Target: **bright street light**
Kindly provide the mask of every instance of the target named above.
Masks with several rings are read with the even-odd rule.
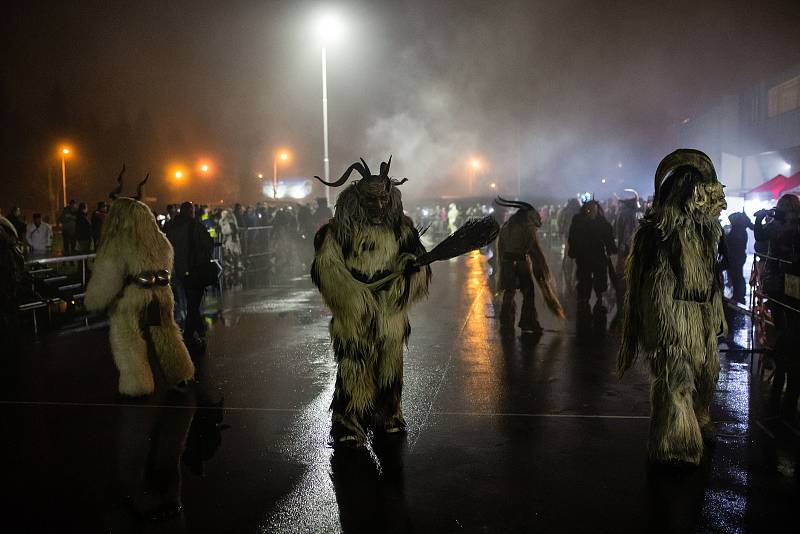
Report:
[[[179,180],[183,178],[183,172],[181,171],[176,171],[175,174],[175,178]]]
[[[473,158],[469,161],[468,165],[469,175],[468,173],[469,180],[468,189],[470,197],[473,193],[475,175],[481,167],[481,162],[477,158]]]
[[[66,175],[66,165],[65,163],[66,157],[70,155],[73,151],[68,147],[62,147],[60,151],[61,153],[61,160],[62,180],[63,202],[64,206],[68,205],[67,204],[67,198]]]
[[[318,36],[323,47],[336,42],[343,33],[344,26],[340,17],[334,13],[329,12],[321,15],[317,21],[317,30]]]
[[[333,13],[325,13],[318,18],[317,25],[317,32],[322,45],[321,51],[322,67],[322,91],[324,156],[323,160],[324,168],[324,175],[325,181],[330,181],[329,141],[328,134],[327,86],[327,53],[326,46],[336,41],[343,32],[344,27],[340,17]],[[330,187],[325,187],[326,199],[330,205]]]
[[[204,172],[208,172],[209,170],[209,166],[207,164],[203,164],[202,166],[201,164],[201,171]]]
[[[289,157],[288,153],[285,151],[276,152],[273,161],[273,178],[272,183],[273,195],[273,199],[277,198],[277,170],[278,160],[284,162],[288,161]]]

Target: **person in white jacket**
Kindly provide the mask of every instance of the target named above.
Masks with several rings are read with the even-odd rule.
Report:
[[[43,221],[40,213],[33,214],[33,221],[27,225],[25,238],[34,255],[41,255],[48,254],[52,248],[52,230],[49,224]]]

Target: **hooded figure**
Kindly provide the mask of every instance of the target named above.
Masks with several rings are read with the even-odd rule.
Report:
[[[746,286],[743,271],[747,256],[747,247],[748,237],[747,230],[754,228],[753,223],[745,213],[741,212],[734,212],[729,217],[731,228],[726,239],[729,253],[728,277],[733,289],[733,293],[732,297],[734,302],[745,304]]]
[[[541,288],[546,302],[556,316],[563,319],[564,313],[555,291],[555,284],[538,240],[538,230],[543,223],[537,210],[529,203],[518,201],[508,201],[498,196],[496,203],[504,208],[517,208],[516,212],[502,225],[497,241],[498,269],[498,289],[502,295],[502,305],[500,315],[501,327],[513,329],[516,311],[515,304],[515,293],[518,288],[523,295],[523,304],[518,326],[525,333],[539,334],[543,330],[538,321],[534,298],[534,278]]]
[[[398,186],[404,182],[390,179],[388,175],[390,162],[381,163],[380,175],[372,175],[365,162],[353,164],[337,182],[324,184],[335,187],[343,185],[354,169],[364,178],[350,184],[338,197],[334,217],[316,233],[315,256],[311,269],[311,277],[332,313],[330,332],[338,367],[332,409],[331,437],[333,445],[364,446],[368,428],[387,434],[404,432],[406,426],[401,405],[403,373],[403,350],[410,333],[408,310],[413,302],[427,295],[430,273],[428,266],[418,269],[409,267],[425,250],[411,219],[404,215]],[[395,272],[405,273],[389,283],[376,288],[368,285]]]
[[[96,312],[107,309],[110,320],[110,341],[113,357],[119,373],[119,393],[130,396],[141,396],[154,393],[154,377],[148,360],[147,337],[151,340],[156,355],[168,384],[176,386],[193,378],[195,369],[173,317],[174,300],[170,286],[170,271],[173,261],[173,248],[160,230],[149,207],[133,198],[116,198],[119,188],[111,195],[114,200],[102,227],[101,241],[84,301],[87,309]]]
[[[717,262],[722,236],[719,214],[726,206],[723,188],[707,155],[696,150],[680,149],[664,158],[656,171],[654,201],[635,233],[626,268],[627,289],[625,299],[622,337],[618,360],[618,371],[621,376],[641,354],[649,364],[652,378],[651,393],[651,418],[648,449],[651,461],[699,464],[703,451],[703,436],[709,439],[714,435],[708,411],[720,370],[717,334],[727,329],[722,306],[722,287]]]
[[[589,200],[581,208],[580,212],[574,216],[569,232],[567,248],[569,256],[575,259],[576,267],[577,318],[580,326],[585,323],[588,317],[593,314],[595,322],[603,329],[605,328],[607,308],[604,303],[603,296],[608,287],[609,267],[610,263],[609,256],[617,253],[612,226],[605,218],[601,205],[596,200]],[[593,311],[590,307],[589,302],[593,290],[596,297]]]

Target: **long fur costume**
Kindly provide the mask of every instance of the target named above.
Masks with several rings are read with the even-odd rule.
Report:
[[[539,286],[548,309],[559,319],[563,319],[565,315],[555,289],[555,282],[538,239],[538,229],[541,225],[541,218],[538,212],[529,204],[518,202],[516,206],[501,198],[503,203],[499,205],[520,208],[502,226],[497,239],[497,271],[498,289],[502,296],[501,320],[508,325],[513,325],[515,314],[514,294],[518,288],[523,294],[523,308],[519,324],[521,328],[531,327],[538,322],[533,293],[534,279]],[[504,259],[506,254],[511,254],[516,260]]]
[[[650,459],[656,462],[676,461],[699,464],[703,450],[702,430],[711,431],[709,408],[720,371],[717,334],[726,328],[722,304],[722,290],[716,269],[716,261],[722,230],[718,220],[719,210],[726,206],[719,181],[702,180],[696,168],[683,166],[675,169],[657,194],[654,206],[644,218],[634,236],[626,267],[627,290],[624,302],[624,320],[618,367],[620,376],[633,364],[640,353],[649,363],[651,372],[651,420],[648,447]]]
[[[408,261],[426,252],[410,219],[403,214],[400,191],[393,184],[390,191],[386,224],[370,225],[354,182],[341,193],[338,199],[334,218],[319,230],[315,238],[315,255],[310,274],[332,313],[330,332],[338,367],[335,390],[332,405],[334,425],[340,425],[363,442],[366,438],[366,428],[374,424],[378,428],[405,427],[401,402],[403,372],[403,350],[410,333],[407,311],[412,303],[427,295],[430,273],[428,266],[408,276],[399,278],[378,291],[367,288],[366,283],[379,279],[391,272],[402,271]]]
[[[148,357],[144,328],[152,341],[157,358],[169,385],[193,378],[195,369],[173,317],[174,300],[170,285],[145,288],[126,283],[127,277],[146,271],[171,270],[173,263],[173,248],[159,228],[150,210],[146,205],[131,198],[118,198],[113,202],[103,226],[101,242],[96,258],[92,275],[86,291],[85,304],[89,311],[108,310],[110,321],[110,343],[115,363],[119,372],[119,392],[124,395],[139,396],[151,394],[154,390],[154,380]],[[160,309],[160,326],[142,326],[143,315],[151,299],[155,299]]]

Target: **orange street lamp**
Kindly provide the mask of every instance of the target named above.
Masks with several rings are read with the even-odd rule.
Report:
[[[209,170],[209,165],[207,164],[202,164],[201,167],[200,166],[202,172],[207,173]]]
[[[280,151],[275,153],[273,164],[273,179],[272,183],[273,195],[273,199],[277,198],[277,170],[278,160],[284,162],[288,161],[289,157],[288,153],[285,151]]]
[[[62,183],[63,199],[63,203],[65,207],[67,204],[67,200],[66,177],[66,165],[65,163],[66,157],[70,155],[73,151],[68,147],[63,147],[60,149],[61,157]]]

